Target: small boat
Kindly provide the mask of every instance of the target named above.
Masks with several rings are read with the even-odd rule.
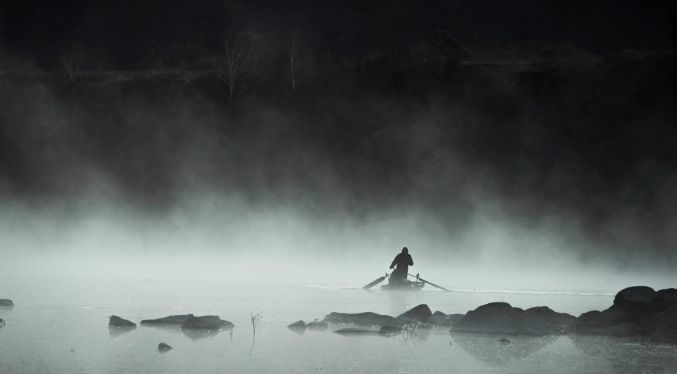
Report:
[[[380,287],[382,290],[395,291],[393,290],[404,291],[416,291],[420,290],[424,287],[425,283],[420,281],[414,281],[405,280],[398,282],[391,282]]]
[[[381,286],[381,290],[393,290],[416,291],[420,290],[427,284],[448,292],[451,291],[441,286],[437,285],[422,278],[417,273],[416,275],[408,274],[408,276],[413,278],[416,280],[412,281],[405,279],[399,279],[393,282],[391,278],[388,284]],[[378,284],[390,276],[387,272],[385,275],[378,278],[363,287],[363,289],[369,289]]]

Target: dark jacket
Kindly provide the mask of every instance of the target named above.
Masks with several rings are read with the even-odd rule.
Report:
[[[405,275],[405,277],[408,270],[408,266],[413,266],[413,261],[411,256],[407,253],[399,253],[395,258],[389,267],[393,268],[396,264],[397,265],[397,269],[402,271]]]

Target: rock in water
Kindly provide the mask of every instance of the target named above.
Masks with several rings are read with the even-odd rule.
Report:
[[[143,320],[139,323],[142,325],[181,325],[189,319],[193,317],[193,314],[188,314],[186,315],[175,315],[159,318],[160,319]]]
[[[302,320],[300,320],[288,325],[289,330],[290,329],[299,332],[301,331],[305,331],[306,327],[307,327],[304,321]]]
[[[659,341],[677,343],[677,289],[668,289],[656,291],[649,287],[643,286],[636,286],[624,289],[618,292],[611,307],[602,311],[592,311],[584,313],[579,317],[575,325],[575,332],[583,334],[630,337],[637,337],[642,336]]]
[[[615,296],[612,308],[626,311],[631,316],[638,319],[654,315],[659,312],[667,309],[666,301],[655,291],[652,288],[644,286],[636,286],[623,289]]]
[[[168,351],[173,349],[174,348],[163,342],[161,342],[158,346],[158,351],[161,353],[169,352]]]
[[[426,322],[432,317],[432,312],[429,307],[425,304],[421,304],[403,313],[397,317],[396,316],[397,320],[404,321],[405,323],[414,322]]]
[[[219,316],[213,315],[208,316],[193,316],[187,319],[181,326],[182,329],[195,330],[218,330],[232,328],[234,325],[230,322],[225,320],[221,320]]]
[[[115,315],[111,315],[109,319],[109,327],[124,328],[136,328],[136,324],[128,320],[127,320]]]
[[[398,320],[391,316],[378,314],[370,312],[358,313],[342,313],[332,312],[324,318],[323,322],[337,324],[350,324],[366,326],[366,325],[389,326],[400,326],[404,324],[403,322]]]
[[[540,320],[544,322],[557,333],[563,334],[569,332],[574,324],[576,323],[576,317],[573,316],[566,313],[558,313],[546,306],[540,306],[527,309],[524,312],[526,318],[533,320]]]
[[[464,316],[461,314],[454,314],[448,315],[440,311],[436,311],[428,320],[427,322],[433,325],[440,326],[450,327],[454,325],[458,321]]]
[[[667,310],[674,312],[677,312],[677,289],[672,288],[668,289],[664,289],[657,291],[657,295],[663,299],[665,303]]]
[[[8,299],[0,299],[0,307],[14,307],[14,304],[12,300]]]
[[[452,326],[451,332],[485,333],[494,334],[529,335],[535,336],[554,335],[565,333],[569,329],[569,325],[574,323],[575,318],[569,315],[555,312],[546,307],[533,308],[526,311],[513,307],[509,304],[501,302],[496,302],[481,306],[474,310],[469,312]]]
[[[318,321],[317,319],[313,321],[308,323],[306,326],[308,329],[313,330],[326,330],[328,327],[328,323],[327,323],[323,321]]]
[[[5,325],[5,321],[2,319],[0,319],[0,328],[4,326]]]

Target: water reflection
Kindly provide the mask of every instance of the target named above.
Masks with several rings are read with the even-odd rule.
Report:
[[[380,291],[388,294],[389,309],[396,312],[398,314],[404,312],[410,308],[413,300],[415,300],[415,296],[414,293],[423,291],[396,290],[389,290],[385,291]]]
[[[116,337],[133,331],[136,330],[136,326],[121,327],[113,326],[109,326],[109,335],[112,337]]]
[[[602,358],[610,362],[615,373],[621,374],[638,373],[672,373],[677,372],[677,346],[650,342],[645,340],[613,337],[573,335],[569,337],[580,352],[598,359]]]
[[[455,333],[452,336],[452,342],[457,345],[478,360],[494,366],[503,366],[516,361],[520,361],[558,339],[558,336],[546,336],[542,337],[522,336],[506,336],[486,334],[477,334]]]
[[[146,328],[157,329],[168,331],[176,333],[183,333],[187,337],[193,340],[196,340],[213,337],[224,331],[229,331],[232,339],[232,328],[226,329],[183,329],[180,325],[164,324],[158,325],[142,325],[142,328]],[[111,328],[110,336],[118,336],[125,333],[130,331],[114,331],[113,332]]]
[[[181,329],[185,336],[186,336],[193,340],[197,340],[207,338],[212,338],[225,330],[215,330],[193,329]],[[228,329],[231,335],[232,340],[232,329]]]

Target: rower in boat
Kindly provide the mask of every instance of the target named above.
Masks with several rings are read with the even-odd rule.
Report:
[[[391,273],[389,283],[394,284],[403,284],[408,283],[407,279],[408,269],[409,266],[413,266],[413,260],[411,256],[408,252],[408,247],[403,247],[401,252],[395,257],[390,266],[390,269],[396,269]]]

